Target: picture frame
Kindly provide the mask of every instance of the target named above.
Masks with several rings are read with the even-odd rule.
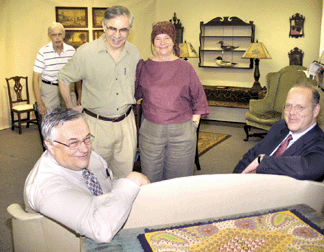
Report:
[[[55,7],[56,15],[56,22],[58,22],[62,24],[65,28],[88,28],[88,8],[86,7]]]
[[[290,28],[289,37],[297,38],[302,37],[304,37],[304,27],[305,17],[302,15],[298,13],[297,13],[291,17],[290,20]]]
[[[72,46],[76,49],[80,46],[87,42],[89,42],[89,31],[85,30],[65,30],[65,37],[64,42]]]
[[[99,38],[104,32],[103,30],[93,30],[93,35],[92,33],[93,37],[92,36],[93,40],[95,40]]]
[[[289,65],[298,65],[302,66],[303,64],[303,60],[304,52],[300,49],[297,47],[295,47],[295,48],[291,50],[288,54],[289,58]]]
[[[93,23],[92,21],[93,28],[102,28],[102,22],[104,14],[107,9],[108,8],[92,8],[92,19]]]

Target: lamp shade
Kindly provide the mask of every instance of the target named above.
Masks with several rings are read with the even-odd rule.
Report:
[[[184,42],[179,45],[180,49],[180,58],[198,58],[198,55],[196,51],[193,47],[191,43]]]
[[[243,55],[242,58],[246,58],[261,59],[271,59],[271,57],[269,53],[263,43],[257,41],[256,43],[251,43],[247,50],[246,51]]]

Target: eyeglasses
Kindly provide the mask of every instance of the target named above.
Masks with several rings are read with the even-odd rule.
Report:
[[[294,108],[297,112],[301,113],[302,112],[307,108],[310,106],[295,105],[294,107],[292,104],[285,104],[284,106],[284,110],[286,111],[290,111],[289,112]]]
[[[79,145],[80,147],[81,143],[84,143],[86,145],[90,145],[92,142],[94,138],[94,136],[90,134],[84,139],[85,140],[79,141],[81,140],[75,141],[69,144],[65,144],[61,142],[55,140],[52,142],[54,142],[58,143],[67,147],[71,150],[75,150],[75,149],[79,148]]]
[[[118,30],[117,28],[110,26],[108,27],[106,26],[107,29],[110,34],[114,34],[118,31],[120,34],[120,35],[124,36],[128,34],[127,33],[129,32],[129,29],[127,28],[122,28]]]

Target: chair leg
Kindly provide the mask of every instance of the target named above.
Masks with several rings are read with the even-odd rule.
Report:
[[[12,125],[11,129],[14,130],[14,114],[12,111],[11,114]]]
[[[28,112],[27,115],[27,126],[25,127],[29,128],[30,112]]]
[[[198,147],[199,131],[200,125],[200,121],[197,129],[197,136],[196,147],[195,162],[197,169],[197,170],[201,170],[200,164],[199,161]]]
[[[250,136],[249,133],[250,129],[251,131],[251,126],[250,126],[246,124],[244,126],[244,130],[246,134],[246,139],[245,137],[244,141],[248,141]]]
[[[22,130],[21,117],[19,112],[18,115],[18,120],[19,134],[22,134]]]
[[[250,126],[246,124],[244,126],[244,130],[246,134],[246,139],[245,137],[244,141],[248,141],[249,137],[256,137],[265,138],[263,137],[267,134],[266,132],[262,133],[257,133],[249,134],[250,129],[251,131],[251,126]]]

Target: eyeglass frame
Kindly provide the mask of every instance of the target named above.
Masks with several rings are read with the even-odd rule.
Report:
[[[117,28],[110,26],[108,27],[107,25],[106,28],[111,35],[112,33],[112,35],[116,33],[117,31],[123,36],[128,35],[126,34],[130,32],[130,29],[126,28],[117,29]]]
[[[81,141],[81,140],[76,141],[71,143],[71,144],[65,144],[56,140],[53,140],[53,142],[57,143],[69,148],[70,150],[74,150],[78,149],[82,142],[83,143],[86,145],[88,145],[92,144],[92,142],[94,139],[96,137],[91,134],[89,134],[85,139]],[[75,147],[76,148],[71,147],[72,144],[77,144]],[[86,143],[87,138],[88,139],[91,141],[88,143]]]
[[[291,109],[295,109],[298,113],[302,113],[303,111],[309,107],[313,107],[313,108],[317,105],[313,106],[315,105],[307,106],[303,106],[299,104],[298,104],[294,106],[291,104],[286,104],[283,106],[284,110],[289,112],[293,110]]]

